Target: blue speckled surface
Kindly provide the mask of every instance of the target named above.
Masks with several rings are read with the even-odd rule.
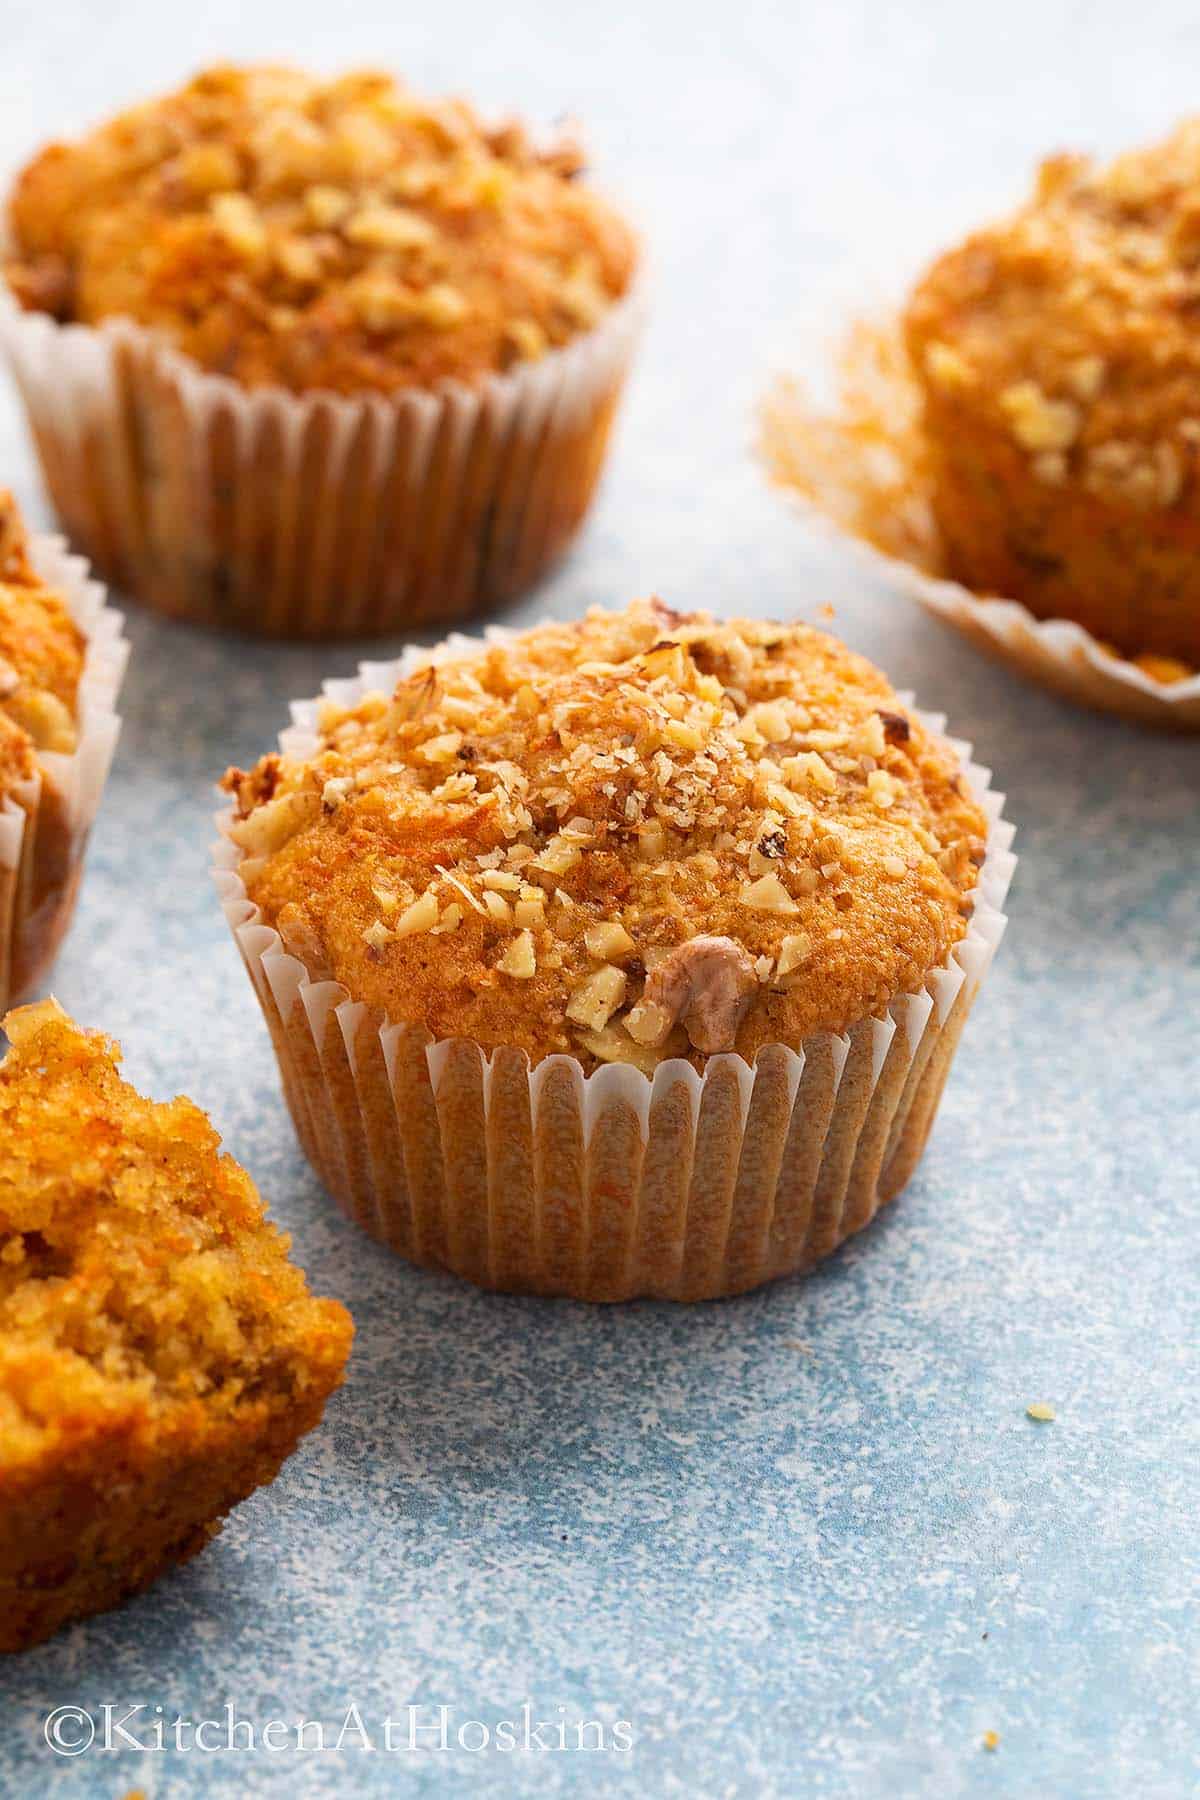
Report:
[[[903,1202],[820,1274],[725,1305],[605,1310],[488,1297],[396,1262],[332,1213],[294,1147],[265,1034],[205,877],[212,777],[271,742],[288,698],[353,665],[355,651],[259,650],[133,617],[125,735],[97,835],[80,917],[53,984],[69,1009],[123,1039],[132,1078],[163,1096],[183,1088],[207,1106],[287,1227],[316,1284],[349,1302],[360,1330],[348,1385],[278,1484],[240,1509],[212,1550],[143,1599],[0,1669],[0,1793],[94,1795],[562,1794],[1180,1796],[1197,1789],[1197,1067],[1200,742],[1172,742],[1076,713],[1001,672],[907,605],[852,583],[764,487],[747,451],[752,403],[769,370],[789,357],[796,308],[855,263],[860,240],[912,257],[1015,190],[1035,152],[1055,144],[1136,138],[1192,104],[1200,26],[1187,6],[1147,0],[1134,39],[1117,4],[812,8],[647,4],[601,23],[595,6],[448,0],[427,16],[364,4],[349,22],[308,0],[247,10],[220,0],[185,20],[137,0],[79,55],[85,8],[9,2],[0,90],[5,155],[221,51],[279,50],[333,66],[380,55],[429,83],[585,117],[654,239],[658,307],[601,505],[580,552],[519,618],[661,588],[669,600],[772,613],[836,604],[838,628],[977,743],[1021,828],[1009,934],[959,1055],[928,1156]],[[352,1702],[378,1744],[386,1713],[447,1703],[458,1723],[513,1718],[528,1698],[539,1716],[631,1721],[632,1754],[364,1753],[352,1728],[342,1750],[51,1756],[40,1735],[51,1707],[143,1704],[142,1737],[155,1716],[324,1719],[332,1739]],[[33,466],[7,396],[0,410],[0,473],[37,507]],[[1049,1400],[1058,1420],[1036,1427],[1023,1411]]]

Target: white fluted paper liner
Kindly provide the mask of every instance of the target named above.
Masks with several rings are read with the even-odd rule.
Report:
[[[239,870],[243,854],[228,836],[234,810],[220,814],[213,880],[272,1034],[286,1097],[303,1147],[341,1209],[373,1235],[417,1263],[448,1268],[485,1287],[605,1300],[652,1295],[682,1300],[731,1294],[813,1264],[862,1227],[904,1184],[919,1158],[963,1024],[1004,930],[1003,904],[1015,863],[1002,801],[964,743],[951,741],[990,824],[968,933],[919,991],[898,997],[882,1018],[866,1018],[844,1035],[820,1034],[796,1049],[778,1044],[760,1050],[752,1067],[737,1054],[709,1057],[702,1075],[684,1060],[665,1060],[650,1078],[630,1066],[606,1065],[588,1075],[572,1056],[552,1055],[533,1068],[516,1049],[483,1050],[465,1040],[436,1041],[419,1025],[389,1024],[333,981],[314,981],[249,900]],[[363,664],[356,679],[326,682],[324,694],[344,705],[375,689],[389,690],[418,665],[471,644],[456,634],[436,651],[412,650],[396,662]],[[293,703],[293,726],[279,735],[284,753],[302,755],[315,746],[316,700]],[[921,715],[939,733],[945,720]]]
[[[1158,728],[1189,732],[1200,731],[1200,673],[1172,683],[1157,681],[1136,664],[1115,655],[1081,625],[1066,619],[1041,620],[1018,601],[979,594],[957,582],[928,574],[902,558],[890,555],[838,524],[813,503],[795,496],[807,521],[820,536],[855,558],[869,575],[881,579],[969,638],[977,647],[1066,698],[1089,707]]]
[[[38,575],[62,597],[87,642],[77,701],[78,745],[72,754],[39,752],[35,777],[0,796],[0,1014],[30,989],[50,960],[71,918],[90,831],[110,768],[120,726],[115,706],[128,658],[122,615],[108,605],[103,585],[92,577],[86,559],[70,553],[61,537],[29,535],[29,558]]]
[[[456,381],[393,395],[294,394],[281,388],[248,389],[202,368],[145,328],[120,317],[90,327],[23,310],[0,280],[0,343],[18,382],[51,497],[67,533],[111,580],[157,609],[205,624],[285,637],[376,635],[463,616],[515,597],[534,583],[566,548],[590,504],[643,311],[641,288],[632,289],[596,326],[561,349],[470,386]]]

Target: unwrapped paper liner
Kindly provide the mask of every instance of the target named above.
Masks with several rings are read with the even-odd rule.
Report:
[[[1200,731],[1200,672],[1183,680],[1162,683],[1133,662],[1115,655],[1081,625],[1066,619],[1042,620],[1017,601],[980,595],[959,583],[926,573],[914,564],[888,554],[843,528],[812,503],[800,501],[809,522],[819,534],[856,558],[869,576],[883,580],[965,635],[980,649],[1068,700],[1151,727],[1190,733]]]
[[[1041,619],[1017,600],[981,594],[937,572],[939,542],[931,508],[912,494],[896,494],[893,544],[884,548],[854,528],[858,480],[870,491],[876,486],[878,452],[884,449],[903,466],[919,425],[919,406],[903,349],[895,340],[894,307],[888,305],[878,284],[864,278],[860,288],[812,307],[803,333],[819,351],[824,380],[814,383],[815,400],[803,383],[781,382],[767,398],[763,411],[762,447],[775,483],[791,497],[816,535],[859,562],[866,575],[898,590],[970,639],[981,650],[1071,701],[1144,724],[1179,731],[1200,731],[1200,672],[1172,683],[1158,680],[1134,662],[1120,657],[1077,622],[1065,619]],[[872,428],[852,453],[839,440],[844,395],[839,398],[833,378],[837,368],[851,372],[857,393],[865,398]],[[832,318],[861,315],[851,328],[832,328]],[[863,291],[871,295],[871,312],[862,317]]]
[[[115,707],[128,656],[122,615],[107,605],[104,586],[93,578],[84,558],[70,554],[61,538],[31,535],[26,548],[35,573],[62,598],[87,642],[76,707],[77,747],[72,754],[37,751],[35,774],[0,796],[0,1014],[27,995],[52,960],[73,913],[90,832],[110,768],[120,724]]]
[[[508,373],[386,395],[294,394],[279,387],[247,388],[202,368],[146,328],[120,317],[85,326],[23,309],[0,278],[0,341],[22,394],[45,482],[65,531],[110,581],[160,611],[199,623],[277,637],[328,638],[396,632],[473,613],[514,598],[534,583],[566,548],[591,502],[643,310],[640,289],[632,290],[588,333]]]
[[[570,1055],[552,1055],[531,1068],[523,1051],[436,1040],[421,1026],[388,1023],[332,981],[313,981],[249,900],[238,870],[243,854],[228,836],[234,810],[222,812],[213,878],[268,1024],[292,1116],[305,1153],[345,1214],[413,1262],[452,1270],[484,1287],[608,1301],[651,1295],[683,1300],[732,1294],[815,1263],[864,1226],[907,1181],[923,1149],[963,1024],[1004,930],[1003,904],[1015,863],[1003,802],[965,744],[951,741],[990,825],[967,934],[919,992],[898,996],[882,1018],[866,1018],[844,1035],[816,1034],[797,1051],[779,1044],[761,1049],[752,1068],[737,1054],[711,1056],[702,1075],[684,1060],[665,1060],[650,1078],[628,1065],[605,1065],[588,1075]],[[347,707],[369,691],[386,690],[432,658],[478,646],[456,635],[435,652],[412,650],[396,662],[362,664],[357,678],[325,683],[324,695]],[[316,747],[316,700],[293,703],[294,726],[279,738],[284,754],[302,756]],[[921,715],[938,732],[945,719]]]

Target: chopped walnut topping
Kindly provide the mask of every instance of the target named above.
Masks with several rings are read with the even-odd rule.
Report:
[[[943,342],[933,341],[926,347],[924,359],[925,367],[930,377],[938,386],[951,391],[971,385],[973,378],[970,366],[959,352]]]
[[[566,1016],[572,1021],[595,1031],[602,1029],[624,1001],[627,977],[620,969],[609,965],[590,973],[574,991],[566,1008]]]
[[[214,198],[211,204],[212,219],[217,232],[227,245],[246,261],[254,262],[263,256],[268,246],[267,233],[257,208],[247,196],[236,193],[223,193]]]
[[[786,832],[778,827],[766,831],[760,836],[750,854],[749,861],[749,870],[752,877],[760,877],[770,873],[772,864],[787,855],[788,841]]]
[[[419,214],[403,207],[370,204],[355,212],[341,227],[349,243],[387,250],[404,250],[428,246],[436,239],[436,232],[432,224]]]
[[[1035,382],[1026,380],[1014,384],[1000,393],[1000,405],[1008,417],[1014,436],[1023,448],[1035,452],[1051,452],[1067,450],[1075,441],[1080,431],[1081,415],[1078,407],[1073,401],[1049,399]]]
[[[551,876],[560,877],[569,873],[581,861],[581,853],[578,847],[561,836],[556,836],[535,855],[534,868]]]
[[[50,689],[20,687],[9,692],[5,699],[5,710],[10,721],[27,734],[35,750],[69,754],[76,748],[77,729],[73,711]]]
[[[25,528],[11,495],[0,490],[0,809],[10,783],[28,779],[41,752],[70,755],[77,749],[79,685],[84,667],[84,641],[63,600],[42,582],[28,558]]]
[[[782,980],[799,969],[812,953],[812,941],[806,933],[791,933],[783,938],[775,971],[776,976]]]
[[[677,1021],[682,1023],[693,1046],[707,1054],[732,1050],[742,1016],[758,982],[754,967],[743,948],[727,938],[701,935],[678,947],[654,967],[649,976],[637,1019],[637,1028],[627,1021],[629,1031],[643,1043],[660,1043]]]
[[[837,788],[837,776],[825,759],[818,751],[810,751],[784,760],[781,766],[786,777],[799,785],[808,784],[826,793],[835,793]]]
[[[531,979],[536,974],[537,962],[532,931],[526,930],[520,932],[496,964],[497,970],[518,979]]]
[[[232,828],[233,840],[250,855],[273,856],[321,812],[320,796],[308,788],[281,794],[259,806]]]
[[[871,770],[867,778],[867,789],[872,803],[883,811],[892,806],[897,798],[897,785],[893,777],[884,769]]]
[[[1096,399],[1100,392],[1106,376],[1106,364],[1104,358],[1097,355],[1088,355],[1079,358],[1069,365],[1066,372],[1068,382],[1077,398],[1086,403]]]
[[[240,163],[230,147],[218,143],[201,141],[188,147],[179,157],[178,172],[183,183],[197,196],[213,195],[236,189],[241,179]]]
[[[327,230],[337,226],[348,214],[353,204],[351,196],[343,190],[325,184],[317,184],[308,188],[303,197],[303,209],[308,222],[318,230]]]
[[[1069,466],[1066,458],[1061,452],[1051,451],[1038,454],[1032,458],[1031,467],[1037,479],[1047,485],[1060,486],[1067,481]]]
[[[911,727],[907,716],[902,713],[880,710],[877,715],[881,721],[887,744],[900,745],[907,743],[911,735]]]
[[[420,1019],[436,1035],[652,1068],[656,1059],[799,1041],[816,1029],[840,1029],[878,1009],[881,994],[916,989],[962,934],[984,820],[967,793],[952,753],[904,714],[884,679],[813,627],[721,622],[648,604],[471,646],[448,645],[389,693],[320,705],[312,753],[227,779],[250,823],[295,796],[312,829],[242,868],[248,892],[268,920],[287,914],[309,961],[388,1017]],[[512,982],[535,982],[536,1005],[513,1003]]]
[[[438,903],[432,891],[426,891],[400,914],[395,923],[394,934],[397,939],[430,931],[438,923],[439,913]]]
[[[545,331],[534,319],[519,319],[510,322],[506,328],[506,341],[511,345],[517,356],[525,360],[536,361],[544,355],[547,348],[547,339]]]
[[[621,924],[615,921],[606,921],[586,929],[584,939],[589,955],[600,961],[617,962],[633,954],[636,949],[635,941]]]
[[[794,914],[799,910],[777,873],[773,871],[746,885],[742,890],[741,897],[743,904],[757,911],[785,914]]]
[[[524,131],[498,135],[463,102],[424,102],[384,75],[365,73],[330,82],[271,66],[208,69],[179,91],[132,110],[73,144],[55,144],[24,169],[13,194],[11,283],[23,303],[90,323],[121,314],[157,330],[193,359],[248,386],[381,392],[478,377],[538,358],[594,328],[629,288],[638,254],[633,234],[603,200],[580,181],[574,155],[545,156]]]
[[[351,776],[327,779],[322,789],[321,798],[322,808],[327,815],[337,811],[354,789],[354,781]]]

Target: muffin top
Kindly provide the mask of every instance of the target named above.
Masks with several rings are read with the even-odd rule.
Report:
[[[1200,297],[1200,118],[1185,122],[1164,142],[1098,167],[1085,157],[1059,156],[1042,164],[1033,196],[1012,218],[978,232],[932,265],[910,300],[906,321],[908,347],[924,379],[944,398],[990,421],[1030,462],[1035,477],[1051,485],[1078,480],[1088,492],[1144,510],[1172,508],[1193,478],[1200,433],[1200,341],[1193,322]]]
[[[179,1443],[199,1428],[199,1402],[212,1416],[259,1406],[278,1387],[296,1395],[335,1384],[349,1347],[351,1322],[341,1305],[309,1296],[303,1273],[288,1260],[288,1240],[269,1225],[250,1177],[226,1154],[205,1115],[184,1098],[159,1106],[139,1096],[117,1073],[118,1049],[98,1035],[82,1033],[52,1001],[13,1012],[2,1023],[13,1045],[0,1067],[0,1465],[8,1474],[127,1422],[159,1420],[170,1409]]]
[[[0,492],[0,800],[14,785],[33,776],[38,751],[73,753],[77,744],[77,695],[84,663],[85,641],[61,598],[43,584],[30,565],[24,528],[11,494]]]
[[[883,675],[818,628],[675,613],[654,599],[462,650],[443,648],[388,693],[371,693],[349,708],[324,700],[311,753],[265,756],[252,771],[226,774],[237,817],[230,827],[248,894],[314,978],[334,978],[390,1020],[425,1023],[435,1036],[523,1048],[534,1062],[555,1051],[652,1069],[661,1058],[756,1049],[851,1025],[919,986],[964,934],[988,827],[951,750],[902,705]]]
[[[153,328],[204,367],[251,387],[274,383],[293,390],[387,391],[454,378],[470,382],[568,343],[597,324],[630,284],[637,249],[630,228],[583,182],[578,144],[566,137],[541,146],[514,121],[489,126],[463,101],[421,101],[386,73],[362,72],[327,82],[285,67],[214,67],[171,95],[133,109],[74,144],[51,144],[24,169],[11,193],[9,282],[24,307],[91,324],[120,314]]]

